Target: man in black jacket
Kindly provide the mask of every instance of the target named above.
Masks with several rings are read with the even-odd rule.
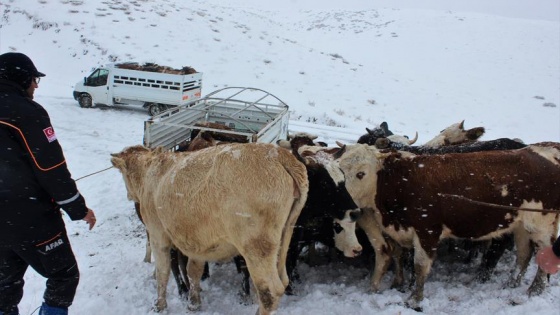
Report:
[[[72,303],[79,280],[79,270],[67,236],[61,210],[65,211],[71,220],[83,220],[87,222],[91,231],[96,221],[93,211],[87,207],[84,199],[79,192],[66,164],[64,156],[46,110],[32,99],[41,77],[46,76],[37,70],[33,63],[26,55],[19,53],[5,53],[0,56],[0,315],[11,315],[18,314],[18,305],[23,295],[24,275],[29,265],[47,279],[44,300],[39,315],[68,315],[68,308]]]

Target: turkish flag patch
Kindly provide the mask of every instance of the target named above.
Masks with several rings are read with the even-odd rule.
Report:
[[[55,141],[57,139],[53,128],[51,127],[47,127],[49,128],[45,128],[43,131],[48,141],[51,142]]]

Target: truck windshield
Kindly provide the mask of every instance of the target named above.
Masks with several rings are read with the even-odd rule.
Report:
[[[107,82],[109,70],[105,69],[98,69],[95,71],[88,77],[86,79],[85,85],[90,86],[103,86],[107,84]]]

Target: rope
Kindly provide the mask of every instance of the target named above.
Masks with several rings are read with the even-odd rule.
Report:
[[[500,205],[496,204],[479,201],[473,200],[466,197],[457,195],[449,194],[444,194],[438,193],[439,196],[445,197],[463,200],[472,203],[479,205],[486,206],[503,209],[508,210],[514,210],[534,212],[549,213],[555,213],[560,214],[560,210],[550,209],[540,209],[522,208],[511,206]]]
[[[110,169],[114,167],[112,166],[107,168],[106,168],[102,170],[89,174],[81,177],[75,180],[76,181],[80,180],[87,177],[100,173]]]

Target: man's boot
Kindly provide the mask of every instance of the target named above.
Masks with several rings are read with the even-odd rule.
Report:
[[[68,310],[67,308],[57,307],[50,306],[45,303],[43,303],[39,311],[39,314],[37,315],[68,315]]]

